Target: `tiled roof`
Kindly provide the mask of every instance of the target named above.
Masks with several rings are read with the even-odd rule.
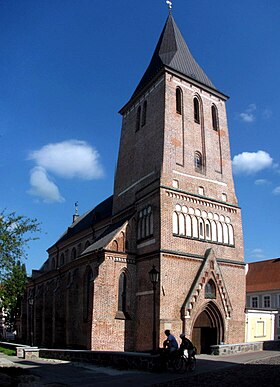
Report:
[[[98,222],[111,216],[112,214],[112,210],[113,196],[109,197],[95,207],[84,214],[78,217],[76,221],[72,223],[64,233],[58,240],[56,243],[59,243],[68,239],[84,230],[88,229],[94,224]]]
[[[140,92],[153,78],[162,68],[167,67],[176,71],[198,82],[216,90],[215,87],[195,60],[192,55],[184,39],[171,14],[170,13],[167,20],[149,65],[134,93],[132,98]]]
[[[273,259],[269,260],[256,262],[248,264],[248,272],[246,276],[246,291],[247,293],[251,292],[264,291],[280,290],[280,258],[276,258],[278,259]]]

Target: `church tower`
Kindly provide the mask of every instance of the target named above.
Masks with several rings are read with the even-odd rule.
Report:
[[[113,217],[115,221],[125,218],[134,218],[136,270],[136,350],[147,349],[145,345],[150,339],[152,327],[152,291],[147,274],[154,264],[160,275],[156,296],[157,344],[162,343],[162,332],[169,328],[178,336],[182,331],[191,336],[199,351],[208,352],[212,344],[240,342],[244,341],[245,277],[241,215],[234,189],[225,102],[229,98],[216,88],[195,60],[170,12],[149,65],[129,101],[121,110],[123,121],[113,200]]]

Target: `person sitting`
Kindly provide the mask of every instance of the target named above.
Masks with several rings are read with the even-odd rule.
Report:
[[[170,332],[170,330],[165,330],[165,332],[164,332],[167,337],[163,344],[164,349],[166,349],[171,353],[177,350],[178,348],[178,343],[175,337]]]
[[[195,352],[195,348],[192,342],[188,339],[184,333],[180,334],[181,341],[180,348],[182,351],[187,350],[188,352],[188,361],[190,361],[191,357],[194,356]]]

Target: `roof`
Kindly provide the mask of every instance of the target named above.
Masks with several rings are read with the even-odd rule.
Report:
[[[178,27],[177,26],[171,13],[170,13],[168,17],[149,65],[134,93],[132,98],[141,91],[162,68],[167,67],[176,71],[194,80],[215,90],[216,88],[206,75],[202,69],[197,63],[193,57]]]
[[[280,258],[256,262],[248,264],[248,272],[246,276],[246,292],[248,293],[260,291],[265,291],[280,290]]]
[[[71,224],[58,240],[56,244],[66,240],[70,238],[84,230],[88,229],[94,224],[98,222],[111,216],[112,212],[113,196],[109,197],[95,207],[84,214],[78,217],[76,221]]]
[[[94,251],[99,250],[106,247],[121,230],[126,221],[121,221],[119,222],[111,225],[107,227],[105,231],[100,235],[100,237],[95,240],[82,254],[83,255],[90,253]]]

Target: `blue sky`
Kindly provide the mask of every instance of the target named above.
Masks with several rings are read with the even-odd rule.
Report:
[[[82,214],[112,194],[122,117],[117,113],[131,96],[148,64],[168,14],[165,0],[146,1],[110,0],[98,2],[89,0],[0,0],[0,169],[1,177],[0,208],[37,218],[42,224],[43,231],[39,241],[32,242],[28,251],[27,270],[38,269],[47,257],[46,251],[71,223],[75,202],[79,201],[79,213]],[[230,97],[227,107],[236,192],[242,209],[246,262],[279,257],[280,203],[280,154],[279,150],[280,110],[280,50],[280,2],[276,0],[237,0],[233,2],[218,0],[173,0],[173,15],[193,55],[217,88]]]

